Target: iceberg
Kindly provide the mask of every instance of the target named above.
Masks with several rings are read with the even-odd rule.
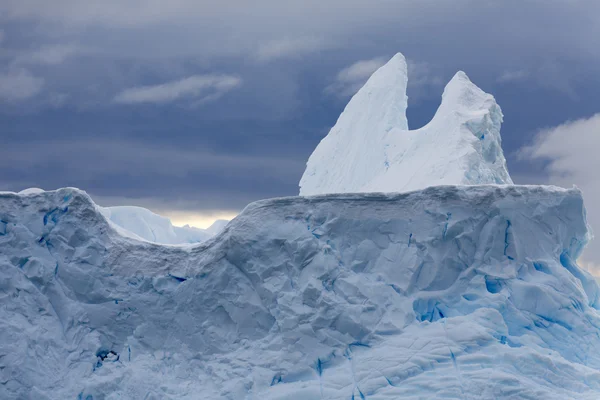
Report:
[[[406,116],[406,62],[400,53],[378,70],[352,99],[334,127],[311,155],[300,184],[302,196],[271,199],[251,203],[233,221],[218,221],[207,231],[173,227],[169,220],[137,207],[100,208],[85,192],[71,187],[48,192],[35,188],[18,193],[0,192],[0,398],[9,400],[218,399],[230,400],[397,399],[503,399],[596,400],[600,397],[600,287],[594,278],[576,264],[591,236],[581,192],[575,188],[513,185],[502,153],[500,131],[502,112],[494,100],[459,71],[445,88],[441,104],[432,121],[421,129],[409,131]],[[172,245],[197,240],[203,243]]]
[[[513,184],[507,170],[501,144],[500,129],[503,117],[501,110],[493,96],[484,92],[469,80],[464,72],[458,72],[447,85],[444,90],[441,104],[432,120],[421,129],[409,130],[406,116],[407,102],[406,89],[408,80],[406,60],[399,52],[386,64],[376,71],[350,101],[329,133],[319,144],[310,157],[300,183],[300,196],[332,193],[373,192],[400,192],[420,189],[436,185]]]
[[[600,395],[600,301],[598,283],[575,263],[589,237],[581,191],[547,186],[482,186],[440,186],[404,193],[339,194],[271,199],[252,203],[213,238],[191,247],[161,245],[122,235],[82,190],[70,189],[26,194],[0,193],[0,396],[4,399],[352,399],[494,398],[597,399]]]

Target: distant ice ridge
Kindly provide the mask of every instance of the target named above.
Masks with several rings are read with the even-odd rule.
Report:
[[[194,247],[164,246],[119,235],[84,192],[73,189],[28,194],[0,193],[0,399],[256,399],[429,399],[438,398],[501,399],[600,399],[600,322],[598,284],[575,263],[589,237],[581,193],[549,186],[482,186],[445,186],[398,194],[344,194],[264,200],[251,204],[216,236]]]
[[[169,218],[157,214],[143,207],[131,206],[123,206],[103,207],[97,206],[100,213],[112,223],[116,225],[114,228],[118,230],[120,234],[134,238],[162,244],[190,244],[203,242],[218,233],[226,226],[229,221],[221,219],[216,221],[207,229],[202,229],[186,225],[182,227],[174,226]],[[30,195],[41,194],[45,190],[38,188],[29,188],[19,192],[20,195]]]
[[[174,226],[169,218],[158,215],[147,209],[141,207],[131,206],[116,206],[112,207],[98,207],[101,213],[114,224],[138,237],[148,241],[163,244],[174,244],[197,243],[204,242],[220,230],[213,227],[214,232],[189,226],[180,227]]]
[[[429,186],[447,184],[473,185],[484,184],[513,184],[507,169],[501,145],[500,129],[503,115],[493,96],[484,92],[470,81],[464,72],[458,72],[447,85],[444,90],[441,104],[432,120],[422,128],[409,131],[406,115],[407,101],[406,90],[408,78],[406,60],[399,52],[386,64],[376,71],[350,101],[329,134],[322,140],[309,158],[306,170],[300,181],[300,195],[358,192],[401,192],[425,188]]]

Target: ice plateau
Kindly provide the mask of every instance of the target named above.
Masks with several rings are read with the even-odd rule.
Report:
[[[327,136],[321,141],[308,160],[306,169],[300,181],[300,195],[359,192],[399,192],[420,189],[433,185],[455,184],[462,185],[493,184],[512,184],[501,147],[500,129],[503,115],[493,96],[484,92],[470,81],[465,72],[458,72],[447,85],[444,90],[441,104],[432,120],[421,129],[409,130],[406,116],[407,102],[406,90],[408,81],[407,66],[404,56],[398,52],[390,61],[375,72],[366,83],[352,98]]]
[[[342,194],[274,199],[254,202],[212,239],[193,247],[166,246],[126,237],[117,232],[85,192],[70,188],[26,195],[0,193],[0,399],[424,399],[436,398],[491,399],[597,399],[600,395],[600,305],[598,284],[574,263],[589,238],[581,192],[576,189],[533,186],[443,186],[399,194]]]

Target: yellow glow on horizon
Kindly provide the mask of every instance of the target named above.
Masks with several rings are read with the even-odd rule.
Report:
[[[211,226],[216,220],[222,219],[231,220],[238,214],[232,211],[220,211],[205,213],[200,213],[177,211],[162,211],[160,214],[170,218],[173,225],[176,226],[182,226],[187,225],[198,228],[205,229]]]

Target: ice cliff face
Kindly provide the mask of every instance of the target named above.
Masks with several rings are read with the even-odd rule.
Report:
[[[217,236],[195,247],[162,246],[125,237],[115,231],[84,192],[69,189],[25,195],[0,193],[0,398],[7,399],[373,399],[471,398],[476,399],[598,399],[600,395],[600,305],[598,284],[574,263],[588,239],[581,192],[550,187],[495,186],[448,186],[401,194],[354,194],[274,199],[252,203]]]
[[[300,182],[300,195],[312,195],[330,193],[365,192],[400,192],[419,189],[434,185],[451,184],[475,185],[480,184],[512,184],[501,147],[500,129],[503,115],[493,96],[484,92],[471,82],[464,72],[458,72],[447,85],[444,91],[441,104],[432,120],[425,126],[416,130],[409,130],[406,117],[407,99],[406,93],[407,79],[407,66],[404,58],[399,52],[389,62],[374,73],[364,86],[354,95],[330,132],[319,144],[308,161],[306,170]]]

